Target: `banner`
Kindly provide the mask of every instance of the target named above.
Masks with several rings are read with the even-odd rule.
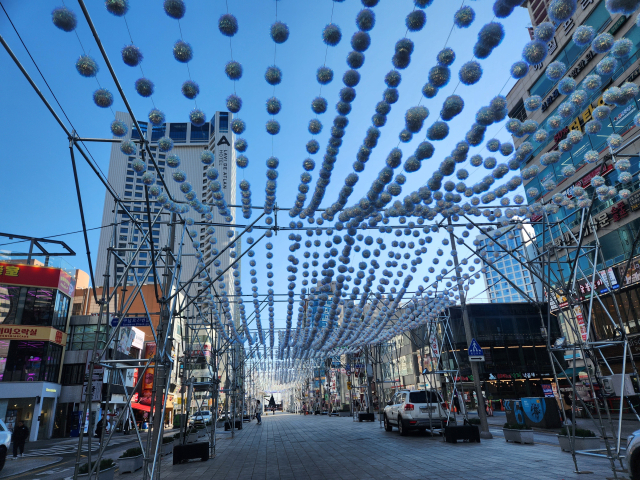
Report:
[[[0,327],[0,340],[18,340],[41,341],[48,341],[62,346],[66,345],[67,339],[67,334],[53,327],[21,326],[6,327]]]
[[[18,264],[0,263],[0,284],[27,286],[45,287],[57,289],[68,296],[73,297],[75,290],[75,279],[61,269],[48,267],[37,266]]]
[[[581,307],[576,305],[573,308],[576,318],[580,331],[583,342],[587,341],[588,334],[586,326]]]

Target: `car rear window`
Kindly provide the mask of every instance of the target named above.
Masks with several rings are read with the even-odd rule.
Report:
[[[409,397],[409,401],[412,403],[438,403],[439,401],[436,393],[434,392],[418,391],[420,392],[410,392]]]

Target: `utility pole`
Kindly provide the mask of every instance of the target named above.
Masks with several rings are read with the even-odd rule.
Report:
[[[489,439],[493,438],[489,430],[486,414],[485,402],[482,393],[479,375],[479,371],[477,362],[470,361],[471,369],[474,381],[474,384],[478,400],[478,413],[481,423],[481,427],[480,438]],[[471,344],[473,337],[467,309],[465,295],[461,278],[458,271],[459,263],[457,255],[453,255],[456,277],[459,293],[465,336],[467,347]],[[455,249],[455,238],[451,230],[449,234],[452,248]],[[450,227],[452,222],[450,217],[448,217],[448,223]]]

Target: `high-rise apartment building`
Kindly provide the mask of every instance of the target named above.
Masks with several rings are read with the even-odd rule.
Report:
[[[175,171],[166,164],[169,154],[176,154],[180,159],[179,169],[184,171],[198,199],[206,205],[214,204],[213,192],[208,188],[209,180],[205,174],[209,165],[201,163],[201,155],[204,150],[212,151],[215,159],[213,165],[219,172],[218,180],[226,203],[233,206],[236,202],[236,171],[234,143],[235,134],[229,129],[233,114],[226,112],[216,112],[211,121],[198,128],[188,122],[179,123],[173,122],[155,126],[146,122],[138,121],[149,143],[151,150],[173,198],[177,201],[186,203],[186,198],[170,175]],[[137,159],[146,160],[148,169],[154,171],[152,164],[140,150],[131,156],[121,152],[119,143],[114,143],[111,151],[108,181],[135,217],[143,221],[140,226],[143,231],[147,232],[146,223],[147,218],[142,172],[135,172],[131,164]],[[143,239],[139,228],[135,228],[123,210],[115,208],[115,201],[106,192],[103,212],[102,225],[116,224],[115,248],[120,250],[121,258],[130,259],[131,252],[123,249],[137,248]],[[192,210],[182,218],[192,218],[197,223],[188,230],[196,230],[197,236],[193,240],[201,243],[205,262],[210,260],[231,242],[227,234],[230,227],[210,226],[197,224],[206,220],[204,216]],[[111,243],[113,228],[102,228],[95,277],[96,285],[102,286],[107,260],[107,250]],[[186,235],[183,251],[181,280],[189,279],[196,270],[195,249]],[[161,214],[162,225],[152,227],[155,248],[162,248],[168,243],[170,212]],[[141,275],[151,263],[149,251],[141,251],[136,258],[133,269],[128,272],[128,285],[135,284],[134,275]],[[127,124],[128,132],[123,140],[139,140],[139,135],[128,113],[116,112],[116,118]],[[112,257],[110,272],[112,284],[124,274],[125,266],[122,262],[115,265]],[[173,140],[174,148],[168,153],[159,152],[157,144],[159,139],[166,136]],[[232,260],[226,253],[220,259],[220,264],[212,265],[210,271],[213,279],[217,269],[226,269]],[[228,223],[218,212],[218,207],[211,207],[213,218],[209,223],[221,225]],[[161,211],[160,206],[150,198],[151,209],[154,215]],[[225,275],[226,285],[234,285],[230,271]],[[180,242],[181,231],[178,227],[176,231],[176,245]],[[229,210],[235,219],[236,209],[230,206]],[[151,274],[146,283],[154,282]],[[162,187],[160,180],[156,179],[158,185]],[[237,244],[235,250],[240,251]]]
[[[561,285],[569,279],[574,268],[575,248],[582,229],[582,246],[587,248],[596,246],[596,233],[600,247],[597,254],[584,254],[579,257],[575,271],[577,281],[571,293],[573,308],[581,326],[583,339],[604,340],[614,338],[616,333],[607,319],[621,317],[629,338],[640,335],[640,263],[638,243],[633,241],[640,230],[640,173],[638,131],[633,119],[638,113],[638,96],[608,105],[602,94],[611,87],[620,87],[626,83],[637,83],[640,76],[640,28],[636,24],[636,16],[613,15],[607,10],[605,0],[580,0],[572,17],[556,27],[555,35],[548,43],[548,55],[543,62],[530,68],[527,74],[517,82],[507,96],[509,116],[524,122],[532,120],[539,124],[535,133],[514,136],[516,148],[526,142],[533,148],[521,164],[527,203],[556,204],[545,214],[550,222],[559,222],[552,227],[542,225],[543,214],[532,216],[537,237],[537,246],[550,253],[550,279],[556,285]],[[614,59],[612,53],[598,54],[591,44],[579,47],[573,39],[574,32],[582,25],[591,26],[596,34],[609,33],[617,40],[630,39],[630,49],[626,55]],[[548,19],[546,12],[547,0],[530,0],[525,4],[529,10],[533,28]],[[549,299],[551,308],[558,316],[562,326],[570,316],[568,298],[555,296]],[[576,202],[576,192],[582,193],[582,188],[593,201],[588,220],[581,226],[582,210]],[[551,80],[546,74],[547,66],[556,61],[563,62],[567,73],[558,81]],[[586,126],[593,118],[594,109],[606,105],[599,132],[590,134]],[[568,78],[575,80],[577,96],[563,95],[558,83]],[[532,112],[525,111],[524,101],[535,94],[543,99],[541,108]],[[610,150],[606,139],[614,133],[622,137],[622,145]],[[586,330],[586,319],[591,297],[600,294],[602,302],[593,300],[590,329]],[[594,191],[602,182],[613,194],[599,197]],[[628,257],[632,257],[631,267],[622,279]],[[550,152],[559,152],[559,161],[544,155]],[[620,358],[617,353],[602,350],[605,355]],[[585,162],[585,153],[595,151],[598,157],[596,162],[592,152]],[[594,268],[598,274],[592,283]],[[616,299],[612,298],[611,291],[616,291]],[[607,57],[607,63],[598,66]],[[542,158],[554,160],[541,162]]]
[[[542,301],[542,287],[538,278],[531,275],[526,265],[529,260],[534,258],[532,245],[527,245],[527,239],[522,238],[522,231],[509,227],[505,227],[489,231],[485,235],[477,235],[475,244],[480,255],[496,259],[493,263],[494,268],[483,268],[483,273],[488,299],[492,303],[527,302],[531,300]],[[522,295],[509,281],[510,281],[527,294],[529,298]],[[505,250],[509,251],[511,255],[507,254]]]

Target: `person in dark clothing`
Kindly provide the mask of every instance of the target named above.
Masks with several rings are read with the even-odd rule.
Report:
[[[24,457],[24,449],[25,443],[29,436],[29,430],[22,421],[18,421],[17,425],[14,429],[12,436],[13,448],[13,458],[16,459],[18,455],[18,449],[20,452],[20,457]]]
[[[102,434],[104,423],[104,419],[101,419],[97,424],[96,426],[95,435],[98,439],[99,445],[102,435]]]
[[[565,414],[567,421],[572,422],[573,422],[572,405],[572,400],[570,395],[566,392],[563,395]]]

